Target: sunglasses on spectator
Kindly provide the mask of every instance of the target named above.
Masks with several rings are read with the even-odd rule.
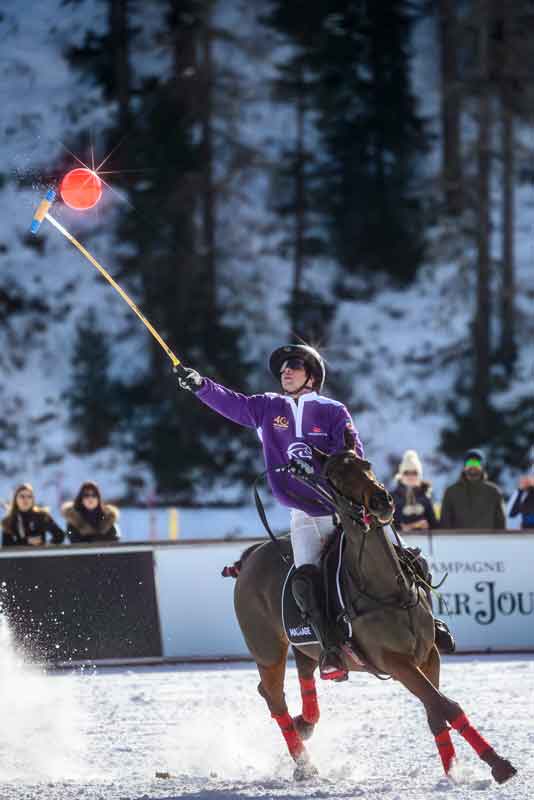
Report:
[[[280,370],[281,374],[287,367],[293,370],[300,369],[305,369],[305,364],[304,360],[300,358],[295,357],[286,360],[283,363]]]
[[[24,499],[33,500],[33,495],[26,493],[19,493],[17,496],[17,498]]]
[[[469,468],[482,469],[482,464],[480,460],[473,458],[466,460],[464,467],[465,465],[465,468]]]
[[[98,495],[95,493],[85,493],[82,495],[83,499],[90,498],[98,498]]]
[[[403,473],[404,475],[409,476],[417,476],[419,473],[415,470],[405,470]]]

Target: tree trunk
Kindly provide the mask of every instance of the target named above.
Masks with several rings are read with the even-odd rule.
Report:
[[[490,201],[489,193],[490,171],[491,106],[488,67],[489,21],[488,16],[488,0],[478,0],[478,52],[479,86],[478,156],[477,192],[478,196],[477,255],[477,289],[476,312],[474,322],[474,378],[472,390],[472,409],[480,440],[484,438],[488,431],[489,421],[490,361]]]
[[[306,208],[305,185],[305,103],[302,90],[298,95],[296,106],[296,131],[295,154],[295,233],[294,256],[294,266],[292,296],[291,320],[293,333],[300,335],[304,332],[299,332],[299,313],[301,305],[302,278],[304,267],[305,253]],[[299,77],[302,83],[302,71]]]
[[[512,372],[516,356],[515,317],[514,215],[514,155],[513,140],[514,124],[512,114],[503,101],[502,110],[502,145],[503,167],[503,204],[502,215],[503,219],[502,242],[502,283],[501,306],[501,337],[500,348],[503,362],[508,373]]]
[[[129,51],[128,6],[129,0],[110,0],[108,9],[110,38],[113,43],[113,63],[115,90],[119,110],[118,117],[120,134],[125,135],[128,130],[130,119],[129,108],[131,87],[130,82]]]
[[[173,47],[174,75],[172,85],[175,108],[175,117],[178,121],[179,133],[182,142],[177,142],[176,146],[182,148],[185,154],[191,147],[193,126],[199,121],[199,89],[197,55],[196,47],[198,39],[198,19],[184,21],[174,0],[167,0],[170,9],[169,24]],[[198,177],[192,164],[189,168],[185,163],[178,171],[175,189],[170,199],[175,209],[175,236],[176,244],[175,255],[176,263],[174,277],[175,313],[178,319],[186,319],[190,302],[190,295],[193,282],[200,280],[199,265],[196,256],[198,250],[195,226],[195,210],[199,208],[198,201]]]
[[[442,179],[447,212],[452,215],[459,215],[462,210],[462,183],[460,141],[460,114],[461,110],[460,93],[460,82],[458,77],[457,56],[459,46],[458,37],[458,24],[456,16],[456,0],[439,0],[440,41],[441,49],[441,114],[442,136]]]
[[[500,357],[507,374],[511,376],[517,355],[515,327],[515,309],[514,198],[515,175],[514,140],[514,99],[522,99],[517,89],[519,82],[517,76],[517,56],[516,47],[518,40],[514,33],[516,29],[513,9],[506,3],[499,9],[502,16],[502,36],[503,44],[500,68],[502,72],[500,99],[501,119],[502,184],[502,278],[500,303],[501,309]]]
[[[202,74],[201,85],[203,92],[203,98],[200,109],[202,132],[201,158],[202,168],[202,201],[203,239],[207,304],[209,317],[214,322],[217,318],[217,281],[216,258],[216,192],[214,184],[213,119],[213,105],[214,75],[212,53],[212,44],[213,34],[211,26],[211,14],[209,10],[203,22],[201,36],[202,58]]]

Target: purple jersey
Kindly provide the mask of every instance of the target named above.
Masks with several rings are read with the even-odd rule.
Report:
[[[330,509],[318,503],[318,497],[315,492],[287,473],[277,473],[271,469],[287,464],[292,456],[311,461],[318,473],[322,467],[311,447],[315,446],[328,454],[345,449],[344,434],[346,430],[351,434],[357,454],[363,458],[363,449],[358,433],[354,428],[350,414],[343,404],[312,392],[299,397],[298,404],[288,396],[272,393],[268,393],[249,396],[229,390],[205,377],[203,387],[195,394],[201,401],[230,420],[247,427],[255,428],[262,442],[266,467],[271,470],[268,474],[270,486],[275,497],[282,505],[299,509],[313,516],[329,514]]]

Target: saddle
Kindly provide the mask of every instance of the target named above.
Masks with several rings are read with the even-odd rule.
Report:
[[[346,641],[352,637],[352,628],[343,595],[342,580],[342,559],[345,546],[345,535],[339,526],[326,544],[321,557],[321,572],[323,580],[323,597],[325,605],[325,613],[330,625],[335,626],[338,640],[342,642]],[[290,643],[294,645],[305,645],[319,644],[311,627],[303,621],[301,613],[293,597],[291,586],[292,577],[296,567],[292,564],[286,576],[282,590],[282,618],[284,629]]]

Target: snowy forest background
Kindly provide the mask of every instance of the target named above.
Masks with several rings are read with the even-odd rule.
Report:
[[[177,388],[168,359],[124,303],[75,249],[45,222],[38,238],[27,233],[33,212],[45,190],[79,162],[99,164],[110,187],[95,210],[79,214],[57,203],[51,213],[89,248],[134,299],[183,362],[233,388],[250,393],[277,389],[265,366],[271,348],[299,337],[323,350],[329,370],[326,392],[348,404],[377,473],[388,483],[405,448],[416,448],[439,494],[457,471],[465,448],[481,445],[489,457],[490,473],[510,492],[534,442],[534,237],[534,6],[525,0],[290,0],[46,0],[4,0],[0,8],[1,167],[0,172],[0,368],[0,496],[7,497],[16,482],[30,479],[42,501],[71,496],[83,479],[97,479],[108,498],[126,502],[208,503],[248,501],[251,480],[262,464],[255,433],[226,422]]]

